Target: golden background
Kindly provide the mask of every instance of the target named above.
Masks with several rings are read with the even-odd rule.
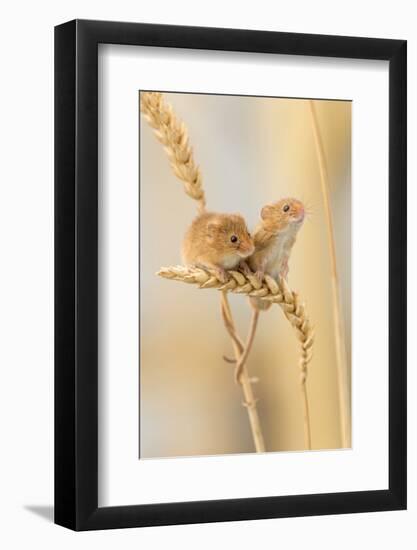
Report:
[[[180,247],[184,233],[197,211],[197,204],[186,195],[180,181],[174,176],[163,148],[143,118],[140,123],[140,458],[254,452],[247,413],[242,404],[242,392],[233,380],[233,366],[223,362],[222,354],[234,355],[221,319],[218,293],[214,290],[199,290],[193,286],[161,279],[155,275],[160,267],[181,264]],[[285,196],[300,198],[312,212],[300,231],[290,259],[289,286],[300,292],[316,330],[314,356],[308,368],[308,385],[313,449],[328,449],[341,447],[329,256],[317,158],[308,104],[306,100],[166,93],[165,97],[187,126],[196,159],[202,170],[209,210],[227,212],[240,212],[246,219],[251,230],[256,225],[262,206]],[[260,316],[258,331],[248,364],[250,375],[260,378],[254,388],[267,451],[304,450],[303,416],[298,367],[299,349],[292,329],[279,307],[275,306]],[[351,277],[351,101],[315,101],[328,166],[348,364],[350,370]],[[246,336],[251,312],[245,297],[229,295],[240,335]]]

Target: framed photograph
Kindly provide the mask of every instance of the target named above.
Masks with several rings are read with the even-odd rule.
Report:
[[[76,530],[84,530],[406,509],[406,41],[396,40],[76,20],[55,27],[55,523]]]

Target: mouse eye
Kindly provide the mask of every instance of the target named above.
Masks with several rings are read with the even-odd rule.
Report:
[[[283,207],[283,211],[286,212],[288,212],[290,208],[291,207],[287,204],[286,203]]]
[[[236,235],[232,235],[230,238],[230,239],[232,243],[236,243],[238,241],[238,237]]]

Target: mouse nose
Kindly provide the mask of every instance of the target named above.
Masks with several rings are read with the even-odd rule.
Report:
[[[253,243],[244,243],[246,244],[241,243],[240,249],[242,253],[249,255],[253,253],[254,249],[254,247]]]
[[[255,248],[254,244],[252,243],[248,243],[246,247],[245,246],[245,250],[248,254],[252,254],[254,252]]]

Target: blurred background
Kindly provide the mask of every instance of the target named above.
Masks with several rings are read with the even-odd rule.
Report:
[[[200,290],[193,286],[160,278],[155,275],[160,267],[181,264],[180,249],[184,233],[197,212],[196,203],[185,194],[181,182],[173,175],[166,154],[145,120],[140,119],[140,400],[140,458],[227,454],[254,452],[247,412],[242,405],[242,392],[233,379],[233,366],[222,361],[222,354],[232,356],[232,346],[220,316],[220,296],[216,290]],[[196,161],[202,169],[208,208],[215,211],[241,212],[252,231],[258,220],[262,206],[285,196],[300,198],[312,212],[300,231],[290,259],[289,286],[300,293],[316,331],[313,361],[309,365],[307,384],[309,398],[313,449],[329,449],[342,447],[340,429],[329,256],[318,165],[308,101],[293,99],[166,93],[165,98],[187,126]],[[278,306],[260,315],[257,336],[247,365],[250,375],[260,378],[254,388],[267,451],[304,450],[303,411],[299,385],[299,347],[292,328]],[[328,164],[339,276],[350,385],[351,345],[351,102],[319,100],[315,103]],[[228,295],[239,333],[245,340],[251,313],[246,297]]]

